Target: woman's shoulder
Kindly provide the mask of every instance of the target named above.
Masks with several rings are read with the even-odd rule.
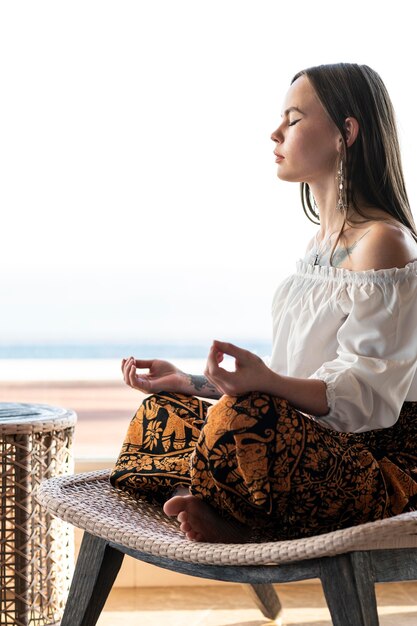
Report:
[[[351,229],[347,235],[346,245],[351,252],[344,267],[353,271],[380,270],[405,267],[408,263],[417,260],[417,243],[408,229],[399,222],[393,219],[386,220],[372,221],[362,224],[359,228]]]

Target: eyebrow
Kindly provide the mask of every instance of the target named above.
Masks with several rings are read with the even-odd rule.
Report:
[[[299,107],[295,106],[292,106],[285,110],[283,115],[280,116],[282,117],[287,116],[290,112],[295,111],[297,111],[303,115],[305,115],[305,114]]]

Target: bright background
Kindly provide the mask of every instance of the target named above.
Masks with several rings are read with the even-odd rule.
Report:
[[[1,209],[0,342],[91,341],[210,342],[213,338],[236,340],[270,340],[270,303],[277,283],[292,270],[316,228],[303,214],[298,185],[278,181],[270,134],[279,122],[283,99],[292,77],[300,69],[317,64],[343,61],[365,63],[378,70],[387,86],[397,113],[404,168],[412,207],[416,205],[417,190],[413,159],[417,142],[414,20],[407,18],[410,5],[403,1],[364,2],[241,0],[15,1],[0,4],[0,203]]]

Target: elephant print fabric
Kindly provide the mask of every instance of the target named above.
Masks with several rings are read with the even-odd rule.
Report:
[[[393,427],[357,434],[336,432],[295,409],[286,400],[259,392],[251,392],[238,397],[222,396],[214,405],[197,397],[169,392],[164,392],[146,397],[131,421],[119,456],[110,476],[111,483],[115,488],[134,493],[151,502],[163,504],[179,486],[188,487],[192,493],[210,504],[224,517],[236,520],[252,528],[254,540],[279,540],[307,537],[391,516],[417,508],[417,402],[405,402],[398,421]]]

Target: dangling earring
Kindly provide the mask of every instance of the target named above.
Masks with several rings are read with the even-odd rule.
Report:
[[[319,210],[318,205],[317,207],[316,201],[314,197],[313,195],[313,197],[314,211],[317,218],[320,219]]]
[[[346,193],[346,179],[344,175],[343,166],[343,157],[341,157],[337,174],[338,196],[338,201],[336,206],[337,210],[342,212],[347,210]]]

